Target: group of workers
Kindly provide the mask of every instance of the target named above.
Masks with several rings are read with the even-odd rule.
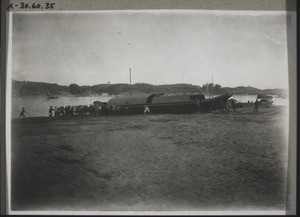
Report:
[[[96,107],[90,104],[88,107],[88,105],[84,105],[70,106],[71,105],[65,106],[60,106],[56,107],[50,106],[48,113],[49,117],[57,117],[66,116],[70,116],[81,115],[79,116],[86,115],[90,115],[92,114],[97,115],[99,112]]]
[[[232,99],[230,99],[226,101],[220,101],[220,103],[213,112],[219,111],[223,113],[225,112],[229,113],[231,109],[235,112],[236,112],[236,102]]]
[[[222,112],[222,113],[226,112],[229,113],[231,109],[235,112],[236,112],[236,108],[238,108],[236,101],[234,99],[230,99],[225,102],[221,102],[221,103],[217,109],[215,110],[218,110]],[[256,101],[254,103],[254,109],[253,113],[258,112],[258,108],[259,102],[257,98]],[[250,100],[249,102],[248,100],[248,104],[250,104]],[[251,101],[252,104],[254,102],[252,101]]]
[[[114,103],[110,106],[104,103],[99,104],[99,103],[90,104],[88,107],[88,105],[66,106],[60,106],[56,107],[50,106],[48,113],[49,118],[50,117],[75,116],[90,115],[129,115],[129,103],[127,102],[126,101],[125,106],[118,106]],[[225,112],[225,111],[229,112],[230,108],[235,112],[236,110],[236,104],[234,100],[229,100],[220,108],[221,112]],[[258,112],[258,105],[259,103],[257,99],[254,103],[254,109],[253,113]],[[24,107],[23,107],[20,113],[19,118],[25,118],[25,114],[26,112]],[[144,108],[144,112],[145,114],[149,114],[151,113],[149,107],[145,106]]]
[[[51,117],[72,116],[94,115],[129,115],[129,103],[126,103],[125,106],[118,106],[114,104],[110,105],[110,106],[106,103],[96,103],[88,105],[66,106],[60,106],[56,107],[50,106],[48,113],[48,116]],[[146,112],[150,114],[150,111]]]

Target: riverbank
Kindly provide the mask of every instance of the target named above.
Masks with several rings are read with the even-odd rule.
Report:
[[[285,107],[276,106],[269,108],[261,108],[258,114],[253,114],[252,108],[238,109],[236,113],[224,114],[160,115],[144,115],[124,116],[53,118],[42,117],[12,120],[12,210],[115,210],[154,210],[158,211],[193,210],[264,209],[284,210],[285,206],[285,191],[287,159],[286,123]]]

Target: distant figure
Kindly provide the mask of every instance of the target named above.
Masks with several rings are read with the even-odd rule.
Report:
[[[65,110],[63,106],[61,106],[59,110],[60,114],[60,116],[64,116],[65,114]]]
[[[101,115],[102,115],[102,106],[100,104],[98,107],[98,114]]]
[[[257,112],[258,114],[258,101],[257,98],[254,104],[255,105],[254,108],[254,113]]]
[[[25,109],[24,107],[23,107],[20,113],[20,115],[18,119],[22,118],[21,117],[25,118],[25,112],[26,114]]]
[[[230,112],[231,105],[230,100],[227,100],[225,104],[225,109],[224,109],[227,113],[231,113]]]
[[[55,107],[54,110],[54,115],[56,118],[59,114],[59,111],[57,107]]]
[[[115,115],[119,116],[120,114],[121,116],[121,106],[117,106],[116,109]]]
[[[125,115],[129,115],[129,103],[128,100],[125,104]]]
[[[70,107],[70,111],[69,111],[72,116],[75,115],[75,111],[76,113],[75,108],[76,107],[72,106]]]
[[[116,113],[116,107],[115,103],[113,103],[112,108],[112,114],[115,115]]]
[[[230,111],[229,106],[229,102],[227,101],[222,103],[224,104],[224,107],[223,112],[229,113]]]
[[[236,104],[234,100],[232,98],[232,108],[235,113],[236,111]]]
[[[148,106],[143,107],[146,108],[144,110],[144,114],[151,114],[150,111],[150,110]]]
[[[50,106],[49,111],[49,117],[52,117],[53,115],[53,110],[54,110],[52,106]]]

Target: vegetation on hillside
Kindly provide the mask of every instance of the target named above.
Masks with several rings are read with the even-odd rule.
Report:
[[[233,88],[227,87],[222,87],[218,84],[212,84],[212,83],[199,86],[188,84],[180,84],[158,85],[154,85],[143,83],[138,83],[131,85],[125,83],[111,84],[101,84],[90,86],[80,86],[74,83],[67,86],[63,86],[56,84],[52,84],[43,82],[39,82],[19,81],[13,80],[12,87],[12,96],[45,96],[54,94],[57,95],[62,95],[66,96],[70,95],[81,96],[100,95],[102,94],[117,95],[129,93],[142,93],[147,94],[151,93],[180,92],[184,92],[188,93],[195,92],[201,92],[205,94],[211,93],[215,95],[227,93],[244,94],[254,95],[261,93],[273,95],[280,95],[286,92],[282,89],[270,89],[262,90],[252,87],[248,86],[248,87],[241,86]]]

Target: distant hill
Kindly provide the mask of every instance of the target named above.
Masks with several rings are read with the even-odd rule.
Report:
[[[42,82],[30,82],[24,81],[24,82],[13,80],[12,83],[12,95],[15,96],[46,96],[48,92],[48,94],[49,94],[70,95],[68,86],[64,86]]]
[[[138,83],[131,85],[123,83],[113,84],[101,84],[90,86],[80,86],[76,84],[71,84],[68,86],[64,86],[56,84],[53,84],[42,82],[20,81],[12,80],[12,96],[47,96],[47,94],[53,95],[72,96],[86,96],[106,94],[111,95],[118,95],[122,94],[125,95],[131,93],[135,94],[136,93],[142,94],[170,92],[199,92],[206,93],[207,88],[189,84],[181,84],[159,85],[154,85],[143,83]],[[218,91],[213,94],[233,93],[238,94],[243,94],[256,95],[260,93],[271,95],[277,95],[285,93],[285,90],[281,89],[267,89],[263,90],[249,86],[246,87],[242,86],[232,88],[230,87],[221,87],[220,85],[215,85],[218,86]]]
[[[228,87],[224,87],[222,88],[222,92],[232,93],[239,94],[247,94],[251,95],[258,94],[262,91],[260,89],[249,86],[245,87],[246,86],[237,86],[239,87],[232,88]]]
[[[249,86],[245,87],[246,86],[237,86],[239,87],[232,88],[226,87],[222,87],[222,92],[233,93],[237,94],[241,94],[256,95],[261,93],[269,95],[281,95],[286,92],[284,89],[274,88],[276,89],[260,89]]]

